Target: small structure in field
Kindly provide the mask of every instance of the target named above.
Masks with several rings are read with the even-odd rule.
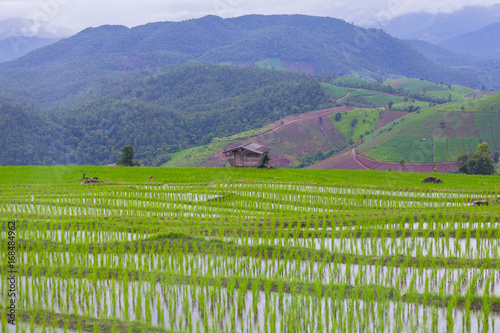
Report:
[[[103,182],[97,179],[99,178],[95,177],[90,177],[92,178],[84,178],[83,182],[81,182],[81,185],[97,183],[101,183]]]
[[[422,180],[421,183],[434,183],[439,184],[437,183],[442,183],[444,182],[440,179],[436,177],[431,176],[429,177],[428,177]]]
[[[488,200],[476,200],[472,202],[472,205],[477,206],[486,205],[490,204],[488,202]]]
[[[229,158],[227,159],[231,166],[236,167],[261,167],[264,163],[265,158],[271,149],[263,145],[253,142],[248,144],[238,146],[232,149],[225,151],[224,155]]]

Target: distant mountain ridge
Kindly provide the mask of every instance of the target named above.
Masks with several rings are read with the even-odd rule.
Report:
[[[30,38],[34,37],[43,38],[60,38],[70,36],[75,32],[69,29],[55,26],[50,24],[50,22],[45,22],[35,21],[23,18],[11,18],[4,20],[0,20],[0,40],[12,37],[19,37]]]
[[[490,24],[500,21],[500,4],[496,4],[488,7],[484,6],[466,6],[461,10],[450,13],[441,13],[437,14],[425,13],[412,13],[399,16],[385,22],[381,22],[376,26],[383,29],[395,37],[405,39],[418,39],[433,43],[440,43],[444,41],[458,36],[462,34],[478,30]]]
[[[240,17],[225,19],[215,16],[211,16],[179,22],[168,22],[152,23],[130,29],[123,26],[104,26],[86,29],[74,36],[30,53],[24,57],[0,66],[0,69],[31,68],[46,66],[56,66],[71,62],[78,68],[80,61],[90,56],[98,67],[115,70],[121,66],[110,67],[100,58],[118,57],[122,56],[133,57],[150,67],[196,62],[217,64],[222,63],[254,62],[267,58],[278,58],[284,60],[310,62],[314,67],[316,73],[362,73],[377,80],[388,74],[395,74],[410,77],[422,77],[435,82],[444,81],[473,86],[478,86],[478,80],[470,73],[466,74],[451,70],[427,59],[410,46],[380,30],[361,28],[334,18],[299,15],[249,15]]]
[[[0,40],[0,62],[4,62],[12,60],[20,57],[32,51],[37,49],[57,42],[60,38],[47,38],[31,37],[13,36],[6,39]]]
[[[445,41],[439,44],[441,46],[457,52],[487,58],[500,58],[500,19],[499,22],[494,23],[475,31],[467,33]]]
[[[20,57],[34,50],[51,44],[59,40],[63,37],[69,36],[73,34],[72,30],[53,26],[46,22],[44,23],[36,22],[28,19],[18,18],[13,18],[5,20],[0,20],[0,63],[12,60]]]

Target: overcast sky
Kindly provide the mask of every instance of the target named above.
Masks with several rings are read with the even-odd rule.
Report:
[[[210,14],[226,17],[232,17],[250,14],[303,14],[336,17],[360,25],[383,21],[406,13],[423,11],[432,13],[443,12],[452,12],[461,8],[466,5],[491,5],[500,2],[500,0],[338,0],[196,0],[0,0],[0,19],[19,17],[31,19],[37,21],[46,21],[48,25],[66,27],[76,32],[90,26],[97,26],[105,24],[118,24],[132,27],[150,22],[163,21],[179,21],[192,18],[197,18]]]

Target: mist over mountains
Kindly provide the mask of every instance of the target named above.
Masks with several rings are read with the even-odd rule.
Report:
[[[65,37],[71,36],[75,33],[68,29],[54,26],[46,22],[34,22],[36,21],[20,18],[10,18],[12,19],[0,20],[0,63],[12,60],[20,57],[32,51],[51,44]]]
[[[500,21],[500,4],[496,4],[488,7],[484,6],[467,6],[460,10],[452,13],[440,13],[436,14],[426,13],[412,13],[399,16],[387,21],[381,22],[375,26],[381,28],[395,37],[403,39],[417,39],[436,44],[444,42],[446,40],[471,32],[478,30],[486,26]]]
[[[500,22],[496,22],[478,30],[463,34],[440,43],[439,45],[453,51],[476,56],[483,58],[500,58]]]

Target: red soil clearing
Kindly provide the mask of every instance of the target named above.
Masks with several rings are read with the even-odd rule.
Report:
[[[335,169],[358,170],[368,169],[367,168],[354,159],[352,153],[353,148],[354,150],[355,144],[330,157],[316,164],[310,166],[305,169]]]
[[[384,170],[403,171],[403,169],[398,163],[380,162],[355,153],[354,149],[357,145],[353,145],[321,162],[310,166],[306,169],[335,169],[358,170],[368,169],[371,170]],[[438,172],[444,173],[455,170],[457,166],[455,162],[450,162],[447,163],[412,164],[410,163],[405,164],[404,171],[407,172],[432,173],[435,167]]]

